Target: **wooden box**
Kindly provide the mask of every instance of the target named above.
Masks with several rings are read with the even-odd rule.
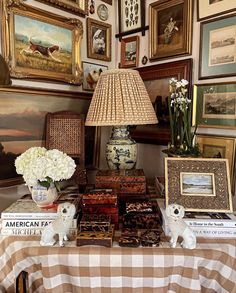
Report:
[[[119,229],[119,213],[118,206],[116,205],[87,205],[82,207],[82,213],[85,214],[101,214],[110,216],[111,222],[111,223],[115,225],[115,229]]]
[[[83,214],[82,218],[80,222],[80,232],[88,231],[93,232],[108,232],[110,228],[111,220],[109,215],[105,215],[89,214]]]
[[[79,232],[77,236],[76,241],[77,246],[88,245],[99,245],[108,247],[112,247],[112,244],[114,232],[114,226],[112,225],[111,224],[110,229],[108,232]]]
[[[146,180],[144,172],[142,169],[135,169],[131,170],[99,170],[96,175],[96,179],[95,184],[96,188],[110,188],[114,191],[120,194],[145,194],[146,192]]]
[[[83,206],[90,205],[117,205],[117,195],[113,193],[108,193],[102,192],[104,193],[93,193],[83,194],[82,199],[82,204]]]

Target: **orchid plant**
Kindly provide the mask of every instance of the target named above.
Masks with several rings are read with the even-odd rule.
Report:
[[[74,160],[66,154],[56,149],[48,150],[43,147],[31,147],[15,159],[16,173],[23,175],[23,178],[29,187],[35,186],[36,184],[40,184],[48,189],[53,182],[59,190],[59,181],[71,178],[71,177],[75,171],[76,166]]]
[[[199,149],[195,142],[195,134],[196,128],[192,134],[191,129],[191,100],[188,95],[188,81],[184,79],[179,81],[175,78],[171,78],[169,82],[170,90],[170,95],[168,98],[168,102],[170,119],[171,137],[171,141],[169,144],[168,149],[173,152],[177,154],[192,154],[198,156],[199,154]]]

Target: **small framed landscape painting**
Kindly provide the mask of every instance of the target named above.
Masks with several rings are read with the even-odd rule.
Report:
[[[216,159],[198,158],[165,158],[165,176],[166,180],[165,184],[166,196],[166,206],[176,203],[184,206],[186,211],[207,212],[232,212],[232,198],[229,173],[228,160],[215,158]]]
[[[131,36],[133,37],[123,38],[121,41],[121,60],[120,67],[123,68],[136,67],[138,66],[139,56],[139,36]]]
[[[199,79],[204,79],[220,77],[234,76],[236,73],[236,49],[235,51],[236,35],[235,33],[236,29],[236,14],[230,14],[230,15],[211,20],[205,21],[200,24],[200,45],[199,68]]]
[[[228,128],[236,126],[236,82],[231,82],[229,83],[203,84],[199,85],[194,85],[193,110],[193,125],[196,125],[204,127],[209,127]]]

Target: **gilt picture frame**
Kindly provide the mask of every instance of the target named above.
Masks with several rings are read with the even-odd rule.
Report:
[[[158,60],[162,59],[175,58],[179,56],[190,55],[192,50],[192,36],[193,14],[193,5],[192,0],[178,0],[180,1],[172,0],[168,1],[160,0],[150,4],[150,61]]]
[[[41,2],[41,3],[48,4],[57,8],[62,9],[68,12],[77,14],[78,15],[85,17],[87,14],[88,16],[88,0],[75,0],[77,1],[71,0],[35,0]]]
[[[120,67],[123,68],[127,68],[138,67],[139,63],[139,36],[131,36],[133,37],[122,38],[121,43],[121,58]]]
[[[236,38],[235,34],[236,26],[236,14],[229,14],[231,15],[224,16],[214,19],[205,21],[200,23],[200,39],[199,62],[199,79],[205,79],[218,78],[232,76],[236,75],[236,55],[235,48]]]
[[[118,36],[120,37],[142,31],[144,35],[145,29],[145,0],[118,0],[118,6],[119,28],[119,32]]]
[[[38,9],[21,2],[14,0],[10,3],[5,0],[3,0],[2,7],[3,40],[2,45],[3,56],[8,63],[10,70],[10,75],[15,78],[46,80],[50,80],[79,85],[82,83],[82,73],[80,55],[81,40],[83,33],[83,29],[82,22],[77,19],[70,19]]]
[[[111,37],[112,29],[111,25],[91,18],[87,18],[87,54],[88,58],[96,59],[106,61],[111,61]]]
[[[236,128],[236,82],[228,82],[222,83],[204,84],[194,85],[193,96],[193,125],[197,125],[203,127],[232,128]]]
[[[197,0],[197,20],[200,21],[204,20],[217,16],[228,13],[232,11],[235,11],[236,7],[236,2],[231,0],[208,0],[210,1],[202,0]]]
[[[15,158],[29,148],[35,146],[45,146],[45,117],[48,112],[69,111],[75,111],[79,114],[86,114],[91,100],[91,93],[50,90],[27,88],[16,86],[0,87],[0,187],[10,186],[16,184],[22,183],[22,178],[16,173],[14,164]],[[85,127],[85,162],[86,166],[93,166],[96,154],[94,150],[97,144],[95,134],[95,127]]]
[[[170,141],[170,125],[168,117],[169,116],[168,107],[166,100],[169,94],[169,80],[173,77],[179,80],[184,79],[188,80],[191,86],[192,80],[192,65],[193,61],[192,58],[171,62],[155,65],[141,67],[137,68],[143,80],[152,103],[156,112],[157,117],[159,122],[157,125],[140,125],[134,128],[131,128],[130,131],[132,136],[137,142],[142,143],[154,144],[167,146]],[[188,90],[191,92],[191,89]]]
[[[166,202],[166,206],[176,203],[184,206],[186,211],[197,212],[222,212],[227,213],[233,211],[232,203],[232,199],[228,161],[227,159],[217,159],[195,158],[171,158],[167,157],[165,160],[165,180]]]

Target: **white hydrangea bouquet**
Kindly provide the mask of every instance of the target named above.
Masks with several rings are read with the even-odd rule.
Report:
[[[191,155],[198,156],[200,153],[198,146],[195,142],[195,136],[196,128],[192,133],[191,129],[192,109],[191,100],[188,94],[188,81],[184,79],[180,80],[180,81],[172,77],[169,81],[170,91],[170,95],[168,98],[169,113],[170,119],[171,137],[171,141],[168,146],[169,152],[175,153],[177,155]]]
[[[31,147],[15,159],[16,173],[23,175],[23,178],[28,186],[32,187],[38,184],[49,189],[51,183],[54,183],[58,190],[59,188],[59,181],[71,178],[75,170],[76,166],[74,160],[66,154],[56,149],[48,150],[43,147]]]

